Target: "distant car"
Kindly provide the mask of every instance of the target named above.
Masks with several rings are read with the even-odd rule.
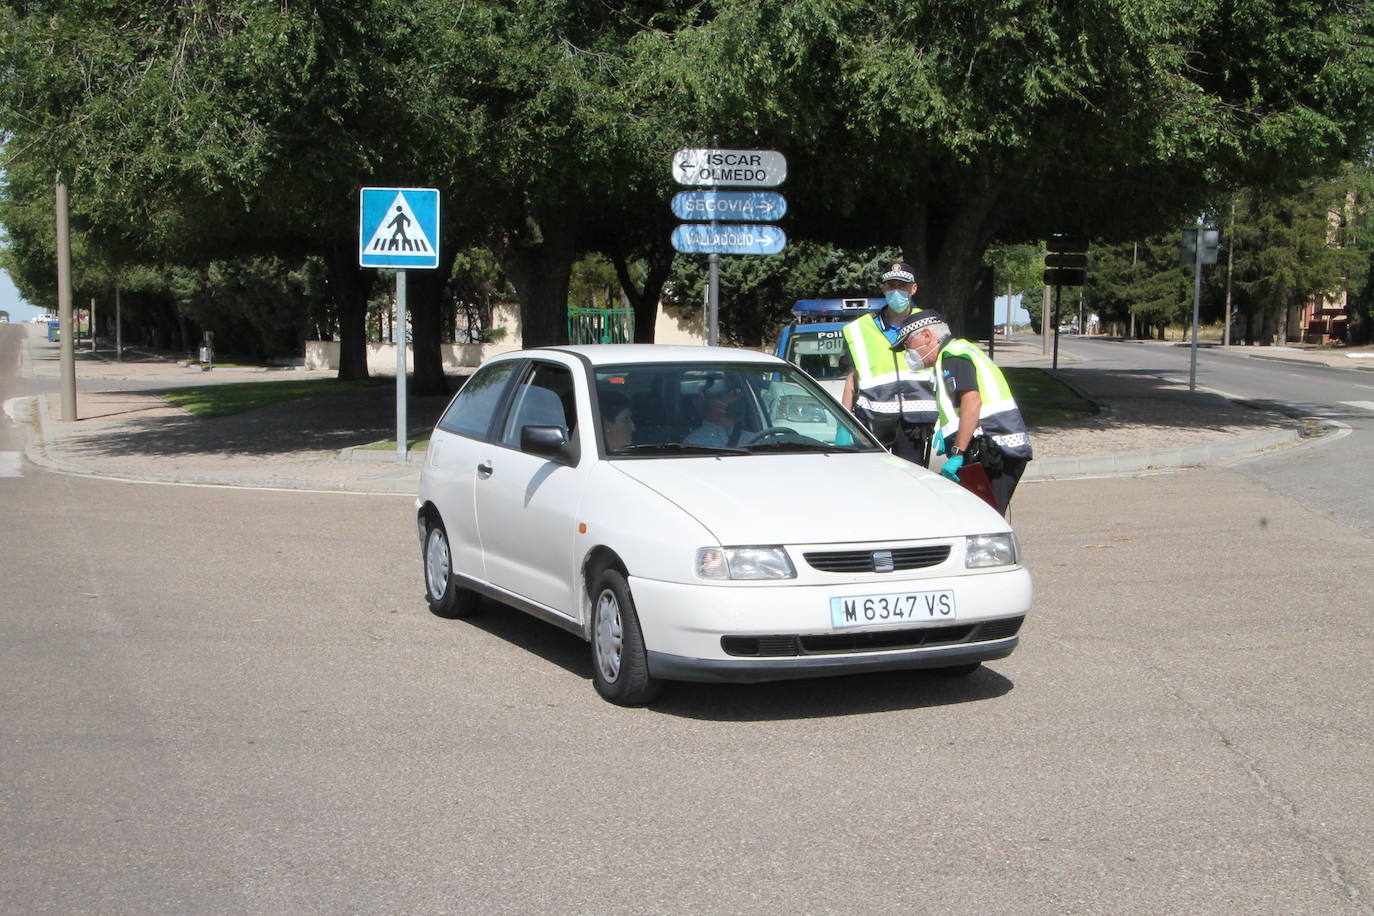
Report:
[[[1072,324],[1059,325],[1059,334],[1078,334],[1079,332],[1077,326]]]
[[[774,356],[743,350],[627,344],[553,347],[501,354],[483,364],[456,395],[433,430],[415,504],[427,601],[435,615],[460,618],[475,611],[484,595],[568,630],[590,642],[593,685],[610,702],[636,706],[651,701],[664,680],[743,682],[926,667],[960,675],[1012,652],[1033,591],[1012,531],[1000,514],[959,485],[888,453],[808,375]],[[715,445],[699,444],[704,414],[731,428]]]

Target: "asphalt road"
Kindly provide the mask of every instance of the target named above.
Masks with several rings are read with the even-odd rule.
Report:
[[[752,686],[674,685],[652,709],[620,710],[594,695],[584,645],[560,631],[491,605],[473,621],[442,621],[426,611],[409,499],[130,484],[57,475],[33,469],[0,485],[0,698],[3,708],[0,884],[8,910],[29,913],[341,912],[370,913],[1368,913],[1374,896],[1373,694],[1367,588],[1374,570],[1370,538],[1229,470],[1026,484],[1013,511],[1038,593],[1018,652],[962,682],[914,672]],[[1342,562],[1316,571],[1311,559],[1334,556]]]
[[[491,604],[472,621],[442,621],[426,611],[409,499],[133,484],[52,474],[27,465],[0,484],[0,878],[5,910],[28,913],[344,912],[357,913],[1374,913],[1373,689],[1367,589],[1374,567],[1369,529],[1290,492],[1359,441],[1359,431],[1223,469],[1023,485],[1012,513],[1038,593],[1018,652],[963,681],[900,673],[756,686],[675,685],[649,710],[612,708],[593,693],[585,645],[567,634]],[[0,334],[0,397],[23,392],[9,370]],[[0,418],[0,452],[21,432]]]
[[[1336,430],[1317,448],[1297,448],[1237,467],[1252,480],[1278,495],[1287,496],[1365,533],[1374,533],[1374,487],[1369,486],[1370,468],[1374,466],[1374,372],[1251,357],[1220,349],[1199,348],[1195,384],[1232,397],[1277,408],[1293,416],[1317,418]],[[1061,368],[1070,378],[1076,367],[1150,373],[1187,384],[1189,376],[1189,348],[1126,343],[1087,338],[1061,337],[1061,353],[1076,360],[1061,363]],[[1314,557],[1313,563],[1332,562],[1341,558]]]

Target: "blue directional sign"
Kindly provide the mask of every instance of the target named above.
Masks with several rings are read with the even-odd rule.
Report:
[[[672,212],[679,218],[685,220],[707,220],[768,222],[783,217],[787,209],[786,200],[782,194],[774,192],[764,192],[699,190],[678,192],[672,199]]]
[[[777,226],[748,224],[736,225],[716,225],[687,223],[680,225],[673,230],[672,241],[675,250],[684,253],[761,255],[778,254],[786,245],[786,234]]]
[[[359,241],[359,263],[361,267],[407,269],[435,269],[439,263],[439,217],[440,195],[437,189],[411,188],[362,188],[360,198]]]

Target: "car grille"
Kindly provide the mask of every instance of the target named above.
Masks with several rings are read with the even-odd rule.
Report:
[[[878,555],[890,555],[891,561],[890,569],[884,562],[881,571],[885,572],[915,569],[936,566],[948,559],[951,548],[946,544],[881,550],[865,549],[827,552],[804,552],[803,557],[810,566],[820,571],[839,573],[878,572]]]
[[[729,655],[739,657],[777,657],[893,650],[998,640],[1016,635],[1024,620],[1023,616],[952,626],[895,629],[872,632],[840,633],[810,635],[726,636],[721,639],[722,649]]]

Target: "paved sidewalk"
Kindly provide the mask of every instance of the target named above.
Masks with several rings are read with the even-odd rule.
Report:
[[[214,420],[199,419],[163,400],[156,392],[170,387],[266,380],[278,372],[220,367],[210,372],[151,358],[132,358],[118,363],[83,352],[78,363],[78,420],[61,422],[59,394],[53,391],[36,399],[28,459],[55,471],[138,480],[370,493],[415,493],[424,452],[412,453],[407,464],[397,463],[395,450],[367,452],[356,447],[395,438],[395,386],[311,398]],[[1155,375],[1082,369],[1062,352],[1057,376],[1102,407],[1099,416],[1061,426],[1031,430],[1036,456],[1025,479],[1107,474],[1210,463],[1298,441],[1306,429],[1301,421],[1231,402],[1217,394],[1166,383]],[[1037,337],[998,342],[995,359],[1004,366],[1050,367]],[[57,346],[31,337],[25,374],[37,379],[57,379]],[[1374,368],[1374,361],[1352,361],[1339,352],[1268,348],[1250,355]],[[410,434],[427,434],[448,400],[446,396],[408,401]],[[280,372],[293,378],[332,377],[332,372],[295,369]]]

